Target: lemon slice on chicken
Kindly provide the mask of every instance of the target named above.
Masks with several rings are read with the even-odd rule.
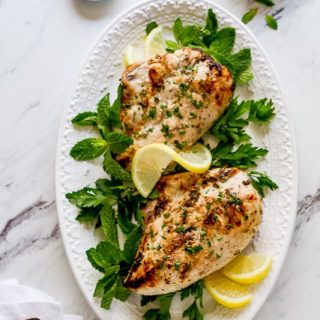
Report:
[[[186,151],[178,153],[168,146],[160,143],[154,143],[145,146],[138,150],[133,158],[132,167],[132,173],[133,181],[140,194],[146,197],[149,195],[164,171],[172,160],[175,161],[189,171],[197,173],[203,173],[207,171],[211,165],[212,159],[210,151],[204,146],[200,144],[196,144]]]

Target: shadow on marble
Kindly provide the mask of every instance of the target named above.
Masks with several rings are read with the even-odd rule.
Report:
[[[116,0],[99,0],[95,1],[83,0],[71,0],[76,11],[83,17],[89,20],[98,20],[104,18],[110,12],[113,5]]]

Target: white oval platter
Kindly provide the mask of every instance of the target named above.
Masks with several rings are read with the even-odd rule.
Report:
[[[87,162],[76,162],[69,155],[70,148],[78,141],[93,134],[87,130],[75,130],[70,121],[77,113],[88,110],[94,110],[97,103],[107,90],[114,97],[123,66],[123,53],[126,46],[142,36],[147,23],[154,20],[163,25],[170,26],[178,16],[186,23],[203,23],[209,7],[215,12],[221,26],[231,26],[236,28],[237,35],[236,48],[251,47],[253,60],[252,69],[255,77],[245,94],[251,98],[271,98],[274,102],[277,114],[272,124],[263,130],[253,131],[254,143],[269,149],[267,157],[259,166],[259,170],[266,171],[279,185],[279,190],[268,194],[264,201],[264,217],[258,233],[253,242],[253,250],[272,253],[274,258],[273,268],[267,279],[254,288],[254,301],[243,310],[233,311],[222,307],[213,302],[209,296],[205,295],[205,319],[249,320],[253,318],[270,293],[282,266],[291,237],[295,220],[297,179],[295,145],[286,104],[271,66],[263,50],[251,32],[234,16],[216,4],[205,0],[156,0],[139,4],[122,14],[107,27],[98,39],[88,57],[79,77],[71,98],[66,106],[61,125],[57,151],[56,172],[56,198],[61,232],[68,259],[76,279],[86,299],[99,318],[110,320],[142,319],[142,311],[135,295],[126,302],[114,301],[109,312],[100,308],[99,303],[92,295],[96,282],[102,275],[93,269],[86,258],[85,251],[97,244],[97,237],[91,228],[83,226],[76,221],[77,209],[66,200],[65,194],[92,184],[98,178],[105,176],[101,168],[101,159]],[[181,319],[182,306],[177,297],[172,308],[172,319]]]

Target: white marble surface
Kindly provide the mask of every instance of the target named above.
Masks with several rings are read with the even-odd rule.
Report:
[[[138,1],[132,0],[106,0],[99,2],[88,2],[84,0],[0,0],[0,113],[1,117],[0,138],[0,279],[13,277],[25,284],[38,287],[62,302],[65,312],[81,314],[86,319],[96,319],[79,291],[68,265],[59,232],[54,197],[54,161],[59,122],[64,105],[88,51],[97,36],[117,14]],[[277,16],[279,20],[279,29],[276,33],[265,27],[262,15],[249,25],[266,50],[278,73],[291,112],[296,134],[299,166],[299,207],[295,232],[286,261],[275,289],[257,316],[256,320],[309,320],[318,319],[318,298],[320,294],[320,213],[320,148],[317,139],[320,134],[319,120],[320,116],[320,44],[319,40],[320,22],[320,2],[316,0],[279,0],[272,12],[285,8]],[[240,18],[250,4],[248,0],[216,0]]]

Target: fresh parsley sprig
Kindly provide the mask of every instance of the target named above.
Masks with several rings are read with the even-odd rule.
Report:
[[[278,185],[269,178],[266,174],[257,171],[253,171],[249,173],[249,175],[251,179],[252,184],[257,191],[258,191],[262,198],[263,197],[265,196],[265,189],[269,189],[273,191],[274,190],[278,189]]]
[[[180,292],[181,296],[181,300],[183,300],[191,295],[195,298],[194,299],[193,303],[183,312],[183,317],[188,317],[189,320],[203,320],[203,313],[202,313],[200,308],[199,307],[203,308],[203,291],[204,285],[202,280],[199,281],[184,289]]]
[[[149,309],[143,316],[143,320],[170,320],[170,314],[169,310],[171,305],[172,300],[175,294],[175,291],[174,293],[170,293],[168,294],[148,297],[144,296],[141,302],[141,305],[145,305],[150,302],[155,301],[159,304],[158,308]]]
[[[257,101],[251,100],[243,101],[239,103],[238,98],[234,98],[231,102],[224,114],[216,123],[211,129],[211,131],[213,134],[224,142],[233,141],[237,144],[249,141],[251,137],[245,132],[244,128],[251,122],[265,123],[266,124],[270,122],[275,115],[275,110],[273,106],[273,102],[271,100],[263,99]]]
[[[249,143],[243,144],[234,149],[234,144],[231,142],[221,142],[212,150],[212,159],[213,157],[212,167],[225,167],[223,166],[236,167],[242,169],[247,169],[251,167],[255,167],[257,164],[257,160],[262,159],[269,151],[263,148],[256,147]]]
[[[173,297],[174,297],[175,293],[170,293],[165,295],[153,296],[142,296],[141,302],[141,306],[144,306],[151,302],[157,303],[160,307],[150,309],[146,311],[143,317],[144,320],[170,320],[170,315],[169,311]],[[201,280],[180,291],[181,300],[183,300],[190,296],[194,296],[194,301],[183,313],[183,317],[188,317],[189,320],[203,320],[203,316],[201,312],[199,306],[203,309],[203,300],[202,302],[204,284],[202,280]]]

